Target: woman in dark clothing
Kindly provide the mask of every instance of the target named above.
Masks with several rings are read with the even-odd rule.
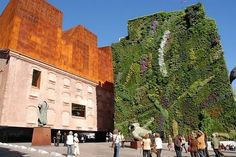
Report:
[[[63,140],[64,146],[66,146],[67,136],[66,132],[64,132],[63,136]]]
[[[174,140],[174,148],[176,153],[176,157],[182,157],[182,149],[181,144],[182,140],[181,142],[182,136],[180,134],[176,136]]]

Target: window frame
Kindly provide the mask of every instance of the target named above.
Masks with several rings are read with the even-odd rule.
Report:
[[[73,117],[86,118],[86,106],[84,105],[79,104],[75,103],[72,103],[71,106],[71,114]],[[77,111],[78,112],[82,112],[82,114],[80,113],[82,115],[78,115]],[[78,109],[75,109],[76,108]]]
[[[41,71],[37,70],[38,69],[33,69],[32,77],[31,86],[36,88],[40,88],[41,82]]]

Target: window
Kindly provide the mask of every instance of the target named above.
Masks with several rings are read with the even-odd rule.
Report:
[[[87,102],[88,106],[88,107],[92,108],[93,106],[93,101],[90,97],[90,100],[89,98]]]
[[[40,81],[41,75],[41,71],[40,71],[33,69],[32,83],[32,86],[39,88],[40,88]]]
[[[78,82],[77,84],[76,82],[76,86],[75,84],[77,91],[81,91],[83,87],[82,88],[82,83]]]
[[[49,83],[54,84],[55,85],[57,78],[56,74],[55,74],[51,72],[49,72],[48,75]]]
[[[72,116],[85,117],[86,109],[87,108],[83,105],[76,104],[72,103]]]
[[[63,81],[64,82],[64,86],[65,88],[69,88],[70,86],[70,79],[66,78],[64,78]]]
[[[91,88],[93,87],[88,86],[87,90],[89,91],[87,92],[91,94],[93,89]]]

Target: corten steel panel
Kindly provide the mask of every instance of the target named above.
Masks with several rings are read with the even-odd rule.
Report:
[[[113,131],[114,127],[114,120],[113,122],[114,116],[114,108],[113,103],[114,99],[113,84],[108,82],[103,83],[105,84],[100,84],[100,85],[96,87],[97,99],[97,127],[99,131]]]
[[[108,80],[112,80],[113,78],[112,57],[111,51],[111,47],[102,47],[104,48],[99,48],[99,55],[98,62],[99,74],[98,78],[101,80],[108,79]]]
[[[35,127],[33,131],[32,144],[34,146],[47,145],[51,145],[51,128],[47,127],[36,127],[36,129]]]
[[[5,10],[0,17],[0,34],[1,32],[0,39],[0,46],[3,48],[7,48],[10,43],[11,39],[11,35],[13,31],[14,21],[15,16],[13,15],[15,15],[15,11],[16,5],[15,3],[9,3],[6,8]]]
[[[107,81],[113,83],[113,79],[111,51],[111,47],[101,48],[101,49],[97,47],[97,36],[84,27],[80,25],[63,32],[62,29],[62,19],[63,13],[44,0],[11,0],[6,8],[0,18],[0,48],[7,48],[15,50],[22,54],[48,64],[69,72],[86,78],[89,80],[97,82],[105,82]]]

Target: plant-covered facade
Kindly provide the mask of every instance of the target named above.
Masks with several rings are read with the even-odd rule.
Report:
[[[218,35],[215,21],[205,16],[203,5],[199,3],[189,7],[182,11],[170,12],[162,12],[142,17],[128,21],[128,37],[122,38],[120,42],[112,44],[113,58],[113,62],[115,77],[115,126],[120,129],[127,135],[129,123],[138,122],[143,125],[154,119],[149,127],[154,132],[162,132],[166,135],[170,134],[174,135],[178,133],[188,133],[193,130],[200,129],[209,133],[216,131],[220,132],[224,132],[235,129],[236,119],[236,107],[231,87],[229,83],[228,74],[225,63],[219,35]]]

